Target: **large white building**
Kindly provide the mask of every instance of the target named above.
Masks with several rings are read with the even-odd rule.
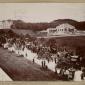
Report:
[[[46,30],[40,31],[40,35],[45,36],[47,33],[47,36],[60,36],[58,35],[63,36],[65,35],[66,36],[72,35],[72,36],[76,35],[78,31],[75,27],[76,26],[71,26],[73,25],[66,23],[62,23],[64,24],[61,24],[57,26],[55,27],[57,28],[49,28]],[[80,31],[79,32],[80,34]]]
[[[71,25],[67,23],[63,23],[65,24],[61,24],[58,26],[55,27],[57,28],[51,28],[47,29],[47,35],[62,35],[75,34],[77,31],[74,26]]]
[[[4,21],[0,21],[0,29],[10,29],[12,24],[13,24],[13,21],[11,20],[2,20]]]

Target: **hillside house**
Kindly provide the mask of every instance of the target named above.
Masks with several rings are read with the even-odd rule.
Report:
[[[76,31],[75,27],[67,23],[62,24],[60,25],[55,28],[48,28],[47,31],[47,35],[52,35],[50,36],[55,35],[60,35],[71,34],[75,34],[77,30]]]

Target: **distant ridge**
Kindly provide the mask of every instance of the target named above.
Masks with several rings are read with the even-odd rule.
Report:
[[[13,25],[10,27],[13,29],[24,29],[28,30],[37,31],[45,30],[49,28],[54,28],[59,25],[65,23],[71,24],[72,25],[76,27],[76,29],[81,30],[85,30],[85,21],[78,22],[78,21],[70,19],[60,19],[56,20],[51,21],[53,22],[45,23],[47,22],[43,23],[45,22],[41,23],[27,23],[20,20],[13,20]]]

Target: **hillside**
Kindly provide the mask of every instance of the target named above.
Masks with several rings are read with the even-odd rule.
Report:
[[[39,23],[27,23],[20,20],[13,20],[13,25],[10,27],[13,29],[23,29],[28,30],[37,31],[46,30],[48,28],[54,28],[59,25],[64,23],[68,23],[76,27],[76,29],[81,30],[85,30],[85,21],[80,22],[70,19],[60,19],[56,20],[51,21],[53,22],[45,23],[47,22]]]
[[[36,36],[36,32],[35,32],[31,30],[19,29],[12,29],[13,32],[19,35],[24,35],[29,34],[31,36]]]
[[[10,29],[0,29],[0,37],[16,37],[14,36],[18,37],[20,35]]]

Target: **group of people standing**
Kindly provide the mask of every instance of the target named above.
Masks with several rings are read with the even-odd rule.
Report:
[[[73,68],[74,67],[70,68],[64,67],[66,68],[61,67],[63,68],[58,68],[56,69],[56,73],[58,77],[60,80],[71,81],[81,81],[85,80],[85,67],[81,67],[83,68],[79,67]]]
[[[73,80],[73,81],[81,81],[85,79],[85,67],[81,68],[81,67],[76,67],[75,69],[74,67],[67,68],[67,67],[55,68],[55,72],[60,80]],[[44,59],[46,58],[48,62],[49,65],[50,60],[51,59],[52,62],[52,58],[50,57],[51,55],[48,55],[49,54],[49,49],[48,48],[38,48],[37,54],[38,54],[38,57],[41,56],[42,59],[42,55],[44,55],[44,57],[43,57]],[[21,49],[22,46],[22,50],[24,50],[24,48],[27,48],[25,44],[26,42],[24,41],[23,42],[20,42],[21,40],[16,40],[16,41],[13,41],[13,43],[10,44],[13,44],[12,46],[14,46],[15,45],[16,48],[20,48]],[[44,69],[48,69],[48,66],[47,67],[46,60],[44,60],[41,62],[42,68],[44,68]],[[34,51],[33,46],[30,46],[28,47],[29,51],[31,49],[33,52],[36,52]],[[55,62],[55,64],[57,64],[56,58],[54,58],[54,62]],[[33,63],[35,63],[35,59],[33,58]],[[45,50],[47,50],[48,52],[47,54]],[[11,41],[8,42],[9,44]],[[28,55],[26,54],[26,56]],[[58,58],[59,56],[57,56]],[[23,43],[23,42],[25,42]],[[35,50],[37,50],[35,49]],[[44,49],[46,49],[44,50]],[[60,54],[62,54],[60,53]],[[43,54],[41,55],[41,54]],[[33,44],[33,43],[32,43]],[[18,50],[18,49],[17,50]],[[43,49],[43,50],[42,49]],[[44,51],[45,51],[45,52]],[[46,53],[46,54],[45,54]]]

